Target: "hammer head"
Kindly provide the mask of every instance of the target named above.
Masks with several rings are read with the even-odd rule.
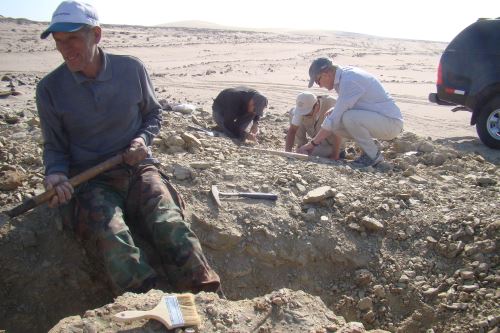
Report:
[[[221,208],[221,201],[220,203],[219,193],[218,189],[216,185],[212,185],[210,194],[211,192],[212,197],[219,208],[220,206]]]

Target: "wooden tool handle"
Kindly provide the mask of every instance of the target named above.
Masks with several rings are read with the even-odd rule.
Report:
[[[129,310],[127,311],[123,311],[118,313],[114,315],[114,319],[118,321],[128,321],[144,319],[148,319],[152,318],[152,315],[150,311]]]
[[[309,155],[290,152],[275,150],[258,148],[248,147],[244,147],[242,148],[257,152],[267,153],[273,155],[298,159],[303,160],[309,160],[310,156]]]
[[[265,153],[273,155],[291,158],[301,160],[329,164],[333,164],[337,163],[336,161],[328,158],[310,155],[290,152],[275,150],[258,148],[248,147],[243,147],[241,148],[256,152]]]
[[[277,200],[278,196],[279,195],[271,193],[251,192],[219,192],[219,195],[226,196],[235,196],[248,198],[259,199],[273,200]]]
[[[118,313],[113,316],[113,319],[124,322],[125,321],[137,320],[144,319],[154,319],[160,322],[168,328],[171,329],[175,327],[179,327],[179,325],[173,325],[171,321],[169,312],[165,301],[165,297],[163,297],[155,308],[145,311],[137,310],[133,310],[123,311]]]
[[[69,179],[69,183],[74,187],[84,182],[93,178],[99,174],[106,171],[119,164],[123,162],[123,154],[119,154],[93,167],[88,169],[81,173]],[[10,218],[17,216],[24,213],[29,210],[41,204],[50,200],[56,193],[54,188],[38,195],[27,199],[21,204],[17,206],[9,211],[5,212]]]

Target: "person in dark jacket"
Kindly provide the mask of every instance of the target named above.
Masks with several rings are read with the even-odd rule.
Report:
[[[268,102],[267,98],[257,91],[247,87],[237,87],[225,89],[219,93],[215,99],[212,107],[213,111],[213,119],[226,135],[243,141],[247,140],[256,141],[259,131],[259,121],[263,114],[263,110],[267,107]],[[251,122],[252,124],[249,130],[247,129]]]

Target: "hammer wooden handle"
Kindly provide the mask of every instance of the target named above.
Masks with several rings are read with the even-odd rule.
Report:
[[[99,174],[106,171],[119,164],[123,162],[123,154],[119,154],[95,166],[90,168],[79,174],[69,179],[69,183],[74,187],[84,182],[93,178]],[[29,210],[41,204],[50,200],[56,193],[54,188],[38,195],[27,199],[21,204],[4,213],[11,218],[19,215],[24,213]]]

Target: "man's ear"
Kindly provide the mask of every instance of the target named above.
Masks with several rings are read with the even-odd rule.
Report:
[[[95,37],[95,42],[97,45],[100,41],[102,36],[102,31],[101,27],[97,26],[95,27],[93,27],[94,39]]]

